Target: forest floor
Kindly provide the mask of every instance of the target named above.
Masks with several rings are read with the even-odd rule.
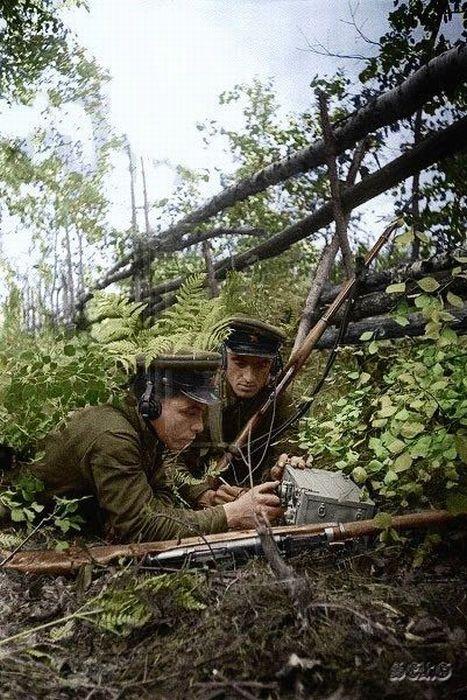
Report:
[[[173,573],[158,578],[135,565],[92,570],[85,566],[76,577],[29,576],[10,571],[0,571],[0,695],[1,699],[44,698],[209,698],[328,698],[461,698],[467,695],[465,608],[466,600],[466,564],[460,532],[451,532],[419,566],[413,568],[414,544],[412,540],[382,549],[373,545],[362,551],[331,548],[289,559],[292,575],[286,580],[278,580],[264,560],[253,560],[236,570],[213,570],[194,573]]]

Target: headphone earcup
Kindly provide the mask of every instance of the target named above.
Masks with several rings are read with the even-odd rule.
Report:
[[[155,396],[151,399],[150,406],[150,413],[149,420],[155,420],[160,417],[160,416],[162,412],[162,405],[160,400],[154,395]]]
[[[162,405],[160,400],[156,395],[154,383],[148,378],[146,382],[146,388],[138,402],[138,411],[143,419],[149,421],[154,420],[160,417],[162,410]]]

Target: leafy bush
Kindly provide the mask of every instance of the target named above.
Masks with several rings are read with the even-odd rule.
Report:
[[[416,503],[444,502],[462,483],[462,464],[467,462],[467,355],[463,341],[442,348],[431,343],[407,342],[394,344],[373,342],[372,352],[356,351],[355,356],[365,369],[337,371],[340,398],[336,400],[334,395],[323,404],[318,414],[303,420],[300,432],[300,445],[314,455],[316,466],[339,469],[351,474],[358,483],[367,485],[375,494],[403,506]]]
[[[47,433],[58,426],[72,410],[89,405],[99,404],[111,400],[123,378],[113,359],[101,351],[102,347],[86,334],[81,334],[70,339],[64,336],[47,333],[38,337],[19,337],[15,346],[0,347],[0,442],[4,442],[17,449],[34,448]]]

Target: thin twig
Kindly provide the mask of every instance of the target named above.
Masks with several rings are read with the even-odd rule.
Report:
[[[344,266],[348,278],[352,277],[354,273],[354,269],[353,258],[347,235],[348,219],[348,214],[344,211],[341,198],[341,187],[338,174],[337,163],[337,153],[336,144],[328,113],[328,96],[321,90],[316,91],[318,100],[323,136],[326,148],[326,159],[330,184],[332,200],[332,205],[334,216],[336,229],[342,254]]]

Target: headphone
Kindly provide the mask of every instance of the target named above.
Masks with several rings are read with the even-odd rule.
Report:
[[[138,400],[138,412],[145,421],[151,421],[160,417],[162,410],[162,404],[157,392],[157,371],[148,372],[145,365],[144,357],[139,356],[136,361],[136,368],[137,372],[134,384],[134,391],[138,396],[141,379],[145,381],[145,387]]]

